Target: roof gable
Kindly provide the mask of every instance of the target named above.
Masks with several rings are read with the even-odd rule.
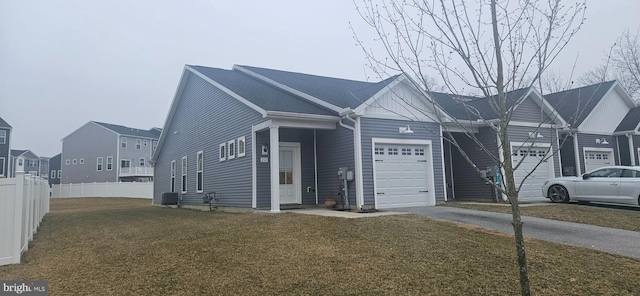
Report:
[[[0,117],[0,128],[6,128],[11,129],[12,127],[12,126],[8,124],[5,120]]]
[[[613,86],[616,81],[610,81],[601,83],[550,94],[543,96],[558,112],[569,124],[575,127],[579,126],[595,108],[605,95]]]
[[[11,152],[11,156],[14,157],[22,157],[28,159],[38,159],[39,157],[34,153],[29,150],[13,150],[12,148]]]

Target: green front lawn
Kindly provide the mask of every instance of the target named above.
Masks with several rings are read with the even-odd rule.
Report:
[[[54,199],[51,208],[21,264],[0,267],[0,279],[48,280],[52,295],[376,295],[514,295],[519,293],[519,288],[513,240],[510,236],[412,215],[405,215],[350,219],[293,214],[236,214],[152,207],[147,200],[117,199]],[[532,292],[537,295],[637,295],[640,274],[640,260],[574,247],[528,239],[527,244]]]

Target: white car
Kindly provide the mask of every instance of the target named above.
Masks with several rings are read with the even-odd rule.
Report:
[[[542,194],[553,202],[560,203],[565,203],[571,200],[582,202],[599,202],[629,205],[640,205],[640,167],[620,166],[606,166],[582,175],[581,177],[564,177],[551,179],[545,182],[542,188]]]

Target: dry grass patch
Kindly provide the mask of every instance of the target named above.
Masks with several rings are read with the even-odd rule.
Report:
[[[511,237],[489,233],[413,215],[404,215],[357,219],[347,219],[295,214],[234,214],[143,206],[135,200],[113,199],[115,203],[132,204],[130,208],[115,207],[109,202],[92,199],[70,201],[52,200],[52,213],[47,215],[21,265],[0,266],[0,279],[48,279],[52,295],[274,295],[278,294],[315,295],[515,295],[519,292],[513,242]],[[640,261],[590,250],[538,241],[528,241],[528,251],[533,293],[540,295],[632,295],[637,292],[637,280],[640,276]],[[79,204],[75,208],[66,202]]]
[[[521,205],[520,209],[522,215],[563,221],[593,225],[640,232],[640,208],[629,207],[625,207],[589,205],[582,205],[573,203],[567,204],[543,204],[537,205],[533,204],[525,205]],[[511,209],[509,205],[503,204],[488,204],[452,202],[448,202],[441,205],[470,209],[511,214]]]

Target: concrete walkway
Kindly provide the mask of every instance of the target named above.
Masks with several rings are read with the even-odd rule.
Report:
[[[640,232],[629,231],[561,221],[523,216],[523,232],[526,237],[553,242],[583,247],[619,255],[640,259]],[[470,225],[505,233],[513,234],[513,229],[511,223],[511,215],[507,214],[481,211],[442,206],[433,207],[397,208],[388,211],[410,213],[448,221]]]

